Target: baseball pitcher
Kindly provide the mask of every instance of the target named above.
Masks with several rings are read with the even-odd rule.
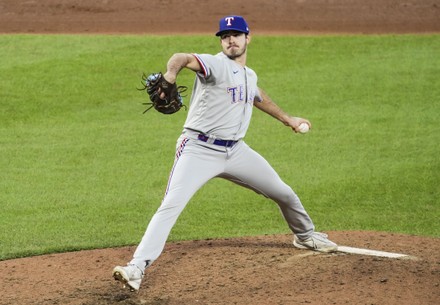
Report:
[[[296,132],[300,132],[305,123],[307,128],[311,128],[311,123],[306,119],[290,116],[277,106],[265,92],[258,86],[256,73],[246,65],[247,48],[251,41],[250,31],[244,18],[240,16],[226,16],[219,21],[219,30],[216,34],[219,38],[222,51],[216,55],[176,53],[169,60],[164,74],[156,73],[145,78],[145,88],[150,96],[152,107],[165,114],[171,114],[183,107],[180,93],[184,89],[175,84],[180,71],[185,68],[195,72],[195,80],[187,116],[181,136],[177,140],[174,165],[171,170],[163,201],[148,225],[147,229],[130,262],[125,266],[116,266],[113,271],[113,277],[133,291],[139,290],[146,269],[160,256],[172,228],[188,202],[197,191],[212,178],[220,177],[255,191],[277,203],[289,227],[293,233],[293,245],[298,248],[326,252],[337,251],[337,245],[328,239],[326,234],[315,232],[315,227],[297,195],[280,177],[264,158],[245,143],[244,138],[249,125],[254,107],[272,116]]]

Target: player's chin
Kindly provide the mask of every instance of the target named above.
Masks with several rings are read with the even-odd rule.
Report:
[[[224,54],[226,54],[228,58],[233,59],[235,59],[241,56],[243,54],[237,51],[239,50],[229,50],[229,51]]]

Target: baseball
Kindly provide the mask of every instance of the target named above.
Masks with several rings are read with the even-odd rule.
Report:
[[[299,132],[305,134],[303,133],[307,133],[309,130],[309,125],[306,123],[301,123],[299,126]]]

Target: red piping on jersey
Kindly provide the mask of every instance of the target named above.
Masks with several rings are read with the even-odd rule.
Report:
[[[202,68],[205,79],[208,75],[208,70],[203,62],[199,57],[198,55],[194,54],[192,54],[196,59],[199,63]]]
[[[189,140],[188,138],[184,138],[181,143],[179,147],[176,152],[175,161],[172,169],[170,173],[166,189],[165,194],[167,194],[169,190],[169,188],[174,171],[174,170],[179,159],[182,154],[184,149],[186,145]]]

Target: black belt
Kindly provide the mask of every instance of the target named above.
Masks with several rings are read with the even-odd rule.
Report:
[[[212,143],[212,144],[226,147],[231,147],[235,145],[238,141],[230,140],[214,139],[214,140]],[[198,140],[205,142],[209,142],[207,141],[211,138],[208,136],[203,134],[199,134],[198,136]]]

